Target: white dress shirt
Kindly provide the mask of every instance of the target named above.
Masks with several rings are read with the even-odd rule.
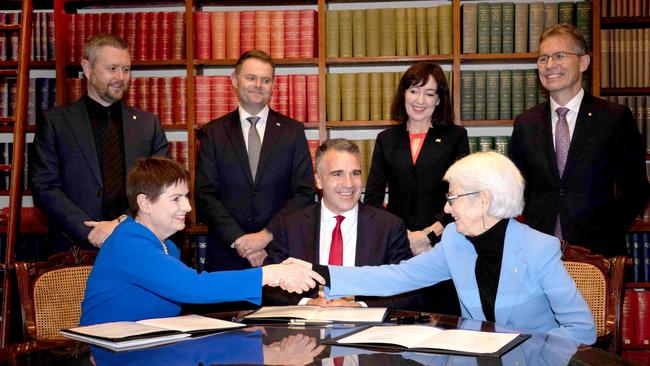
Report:
[[[556,112],[556,108],[563,107],[570,109],[566,116],[567,121],[569,129],[570,137],[572,138],[574,132],[578,114],[581,103],[584,96],[584,89],[582,89],[564,106],[562,106],[555,101],[551,96],[550,101],[552,124],[552,131],[553,143],[555,146],[555,135],[557,122],[559,118]]]
[[[263,143],[264,136],[267,119],[268,119],[269,109],[267,104],[257,115],[253,115],[244,110],[240,105],[238,108],[240,121],[242,129],[243,136],[245,143],[246,149],[248,152],[248,133],[252,124],[246,119],[249,117],[260,117],[256,124],[257,129],[260,137],[260,143]]]

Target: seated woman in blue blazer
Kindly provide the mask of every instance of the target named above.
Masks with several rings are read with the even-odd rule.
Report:
[[[359,295],[388,296],[429,286],[443,280],[452,279],[458,294],[463,317],[491,321],[517,329],[557,334],[584,344],[594,344],[596,337],[595,326],[591,312],[562,263],[559,240],[554,237],[541,233],[513,219],[523,211],[524,181],[519,171],[508,158],[493,152],[484,152],[470,155],[458,161],[449,168],[444,177],[449,184],[445,211],[451,214],[455,222],[446,227],[440,243],[431,250],[395,265],[357,267],[319,266],[315,269],[328,280],[327,297]],[[285,262],[298,262],[294,258]]]
[[[191,209],[188,198],[189,173],[178,162],[164,158],[152,157],[139,159],[127,176],[126,191],[132,217],[125,217],[104,244],[99,252],[87,283],[80,324],[86,325],[114,321],[134,321],[148,318],[178,316],[182,303],[209,303],[246,300],[257,304],[261,303],[262,285],[279,286],[288,291],[300,293],[314,287],[317,281],[325,282],[318,274],[298,265],[271,265],[237,271],[209,272],[198,273],[180,261],[180,252],[173,242],[166,238],[184,228],[186,215]]]

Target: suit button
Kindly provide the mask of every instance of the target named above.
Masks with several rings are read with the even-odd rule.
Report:
[[[565,193],[564,189],[560,189],[559,191],[559,195],[560,197],[564,197]]]
[[[101,188],[100,190],[99,188],[96,192],[97,196],[101,196],[102,194]]]
[[[253,216],[249,216],[247,219],[247,221],[252,222],[254,220]]]

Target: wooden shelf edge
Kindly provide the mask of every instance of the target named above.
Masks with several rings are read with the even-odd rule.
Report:
[[[536,53],[502,53],[498,54],[461,54],[460,57],[461,61],[484,61],[494,63],[495,60],[504,61],[511,61],[534,62],[539,54]]]
[[[600,22],[601,24],[601,29],[622,28],[630,28],[645,27],[650,26],[650,17],[609,17],[605,18],[601,18]]]
[[[190,225],[187,225],[184,230],[185,234],[192,235],[206,235],[208,231],[208,229],[207,225],[203,224],[194,224]]]
[[[401,123],[396,121],[388,120],[383,120],[381,121],[328,121],[326,124],[327,128],[342,128],[363,127],[385,127],[397,125]]]
[[[623,350],[650,350],[650,345],[636,344],[623,344],[622,347]]]
[[[600,95],[625,95],[646,94],[650,94],[650,87],[635,87],[615,88],[611,88],[601,88]]]
[[[650,283],[644,282],[630,282],[625,284],[625,287],[628,288],[632,289],[637,288],[650,288]]]

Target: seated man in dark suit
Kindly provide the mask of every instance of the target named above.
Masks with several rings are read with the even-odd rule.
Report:
[[[278,217],[277,224],[272,228],[274,237],[268,248],[268,263],[279,263],[291,256],[314,263],[353,266],[375,265],[397,263],[412,256],[410,249],[405,225],[402,220],[387,211],[359,203],[361,192],[361,165],[359,148],[353,143],[344,139],[332,139],[324,142],[316,151],[316,183],[318,188],[322,190],[322,202]],[[318,298],[316,289],[308,293],[305,298],[264,290],[264,301],[266,305],[306,304],[359,306],[359,304],[345,300],[335,300],[327,304],[324,299]],[[408,293],[388,298],[370,297],[357,299],[371,306],[387,306],[392,308],[413,309],[417,307],[418,297],[417,293]]]

